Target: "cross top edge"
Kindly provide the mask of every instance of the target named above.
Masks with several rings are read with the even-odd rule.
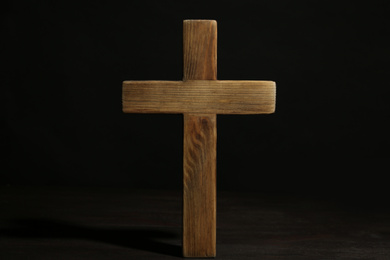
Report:
[[[204,19],[185,19],[184,18],[183,23],[195,22],[199,22],[212,23],[217,23],[217,21],[216,20]]]

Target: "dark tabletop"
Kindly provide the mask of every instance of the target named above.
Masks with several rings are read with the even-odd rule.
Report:
[[[123,188],[43,187],[24,187],[2,186],[0,190],[0,260],[33,259],[175,259],[181,258],[181,214],[182,206],[181,191],[151,190],[131,190]],[[387,205],[380,205],[351,199],[305,194],[250,193],[240,192],[218,192],[217,229],[217,259],[343,259],[387,259],[390,255],[390,212]]]

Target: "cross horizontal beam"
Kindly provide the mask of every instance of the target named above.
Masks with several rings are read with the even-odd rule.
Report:
[[[123,94],[122,98],[123,112],[128,113],[170,113],[174,114],[185,113],[220,114],[266,114],[273,113],[275,109],[275,103],[276,89],[275,82],[271,81],[264,81],[202,80],[188,80],[184,81],[123,81]]]

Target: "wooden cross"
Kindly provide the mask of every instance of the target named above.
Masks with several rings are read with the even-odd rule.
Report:
[[[213,20],[183,20],[183,42],[184,72],[183,81],[124,81],[122,101],[124,113],[182,113],[184,117],[183,185],[183,257],[216,257],[216,143],[217,139],[216,114],[262,114],[273,113],[275,109],[275,81],[223,81],[217,80],[217,23]]]

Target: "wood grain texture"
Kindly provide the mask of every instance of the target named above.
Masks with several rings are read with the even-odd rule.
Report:
[[[212,80],[217,80],[217,22],[214,20],[183,20],[183,59],[184,63],[183,70],[183,80],[193,79]]]
[[[214,257],[216,254],[216,144],[217,138],[216,115],[184,114],[184,142],[183,165],[183,256],[187,257]]]
[[[183,180],[183,257],[216,257],[216,149],[217,135],[216,114],[203,114],[207,112],[197,109],[200,114],[184,114]],[[186,104],[194,104],[196,93],[202,92],[202,84],[191,84],[192,80],[209,80],[207,85],[217,79],[217,22],[212,20],[184,20],[183,25],[183,47],[184,71],[183,75],[184,83],[183,88],[190,93],[187,97],[192,100]]]
[[[217,23],[213,20],[184,20],[183,25],[183,81],[123,81],[122,105],[124,113],[184,113],[183,179],[183,257],[216,257],[216,151],[217,135],[216,114],[265,114],[274,112],[276,91],[275,82],[271,81],[217,81]]]
[[[184,81],[127,81],[123,82],[123,111],[127,113],[202,113],[225,114],[262,114],[273,113],[275,109],[276,86],[274,81],[239,81],[197,80],[188,80]]]

